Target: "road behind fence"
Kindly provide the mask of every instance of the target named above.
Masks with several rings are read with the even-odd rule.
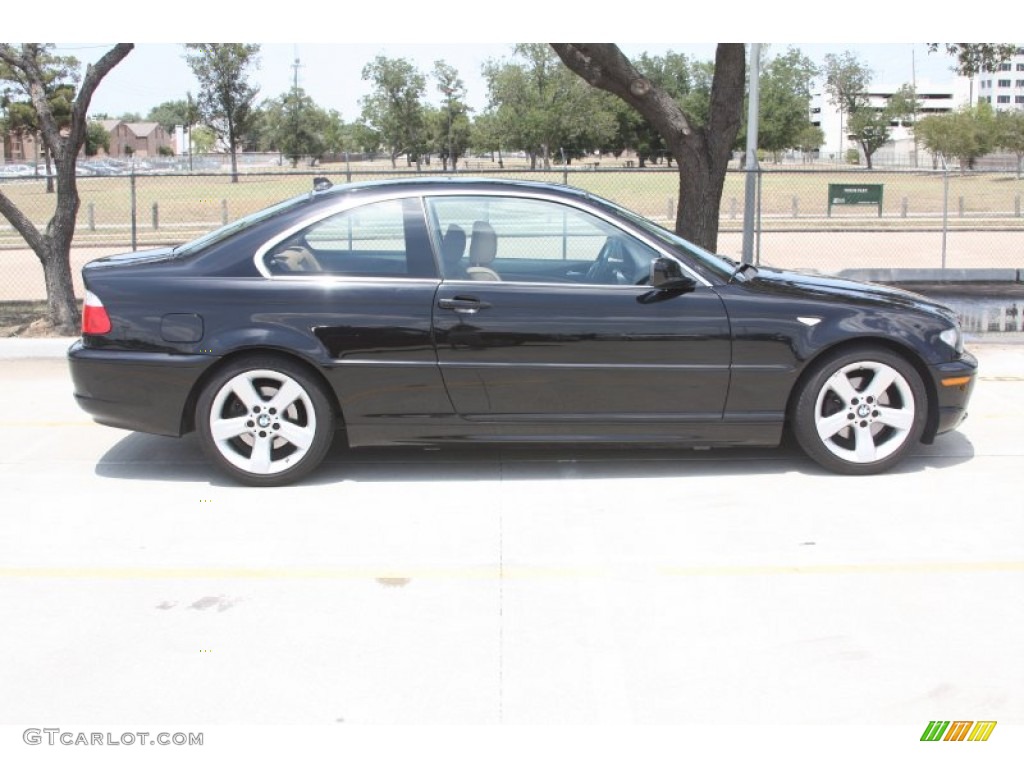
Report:
[[[838,170],[831,166],[824,170],[771,169],[758,172],[755,261],[773,266],[831,272],[861,268],[1024,268],[1023,180],[1012,173]],[[83,262],[108,253],[181,243],[237,218],[310,189],[315,176],[326,176],[336,183],[416,175],[414,171],[354,171],[342,165],[321,167],[314,172],[244,173],[236,184],[225,174],[145,174],[79,178],[81,202],[72,257],[76,271]],[[674,222],[679,178],[675,168],[624,169],[593,165],[538,171],[520,170],[501,171],[485,162],[464,174],[569,184],[611,199],[672,229]],[[4,279],[0,284],[0,300],[31,299],[44,297],[42,270],[18,233],[7,222],[0,220],[0,258],[4,266]],[[741,255],[746,171],[729,171],[721,203],[719,252],[737,259]],[[2,190],[42,229],[52,214],[56,196],[47,192],[45,179],[5,179]],[[867,188],[881,196],[881,203],[851,205],[829,196],[830,184],[853,189]]]

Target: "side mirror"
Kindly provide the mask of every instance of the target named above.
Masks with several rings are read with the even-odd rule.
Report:
[[[665,257],[659,257],[652,261],[650,267],[650,275],[648,284],[655,289],[669,291],[690,291],[696,288],[697,283],[694,279],[683,274],[682,268],[675,260]]]

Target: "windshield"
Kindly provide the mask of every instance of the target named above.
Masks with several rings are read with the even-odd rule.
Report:
[[[712,253],[684,239],[673,232],[629,210],[607,200],[599,199],[601,203],[615,211],[619,216],[625,219],[672,250],[681,251],[691,258],[696,265],[720,279],[727,280],[734,274],[736,264],[730,262],[727,258]]]
[[[196,253],[227,238],[252,227],[291,208],[309,200],[308,194],[286,200],[238,219],[212,231],[194,240],[176,247],[172,250],[174,254],[184,256]]]

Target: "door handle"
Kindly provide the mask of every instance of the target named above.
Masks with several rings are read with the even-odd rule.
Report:
[[[480,310],[492,306],[487,302],[481,301],[475,298],[456,297],[454,298],[443,298],[438,301],[438,306],[443,309],[449,309],[461,314],[474,314]]]

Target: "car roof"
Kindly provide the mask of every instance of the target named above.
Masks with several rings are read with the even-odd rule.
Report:
[[[463,190],[467,192],[496,191],[544,192],[570,196],[580,199],[593,199],[592,195],[577,188],[555,183],[506,179],[500,179],[476,177],[427,176],[425,177],[376,179],[339,184],[311,193],[314,198],[342,195],[357,194],[363,191],[377,193],[389,189],[401,189],[412,193],[419,192]]]

